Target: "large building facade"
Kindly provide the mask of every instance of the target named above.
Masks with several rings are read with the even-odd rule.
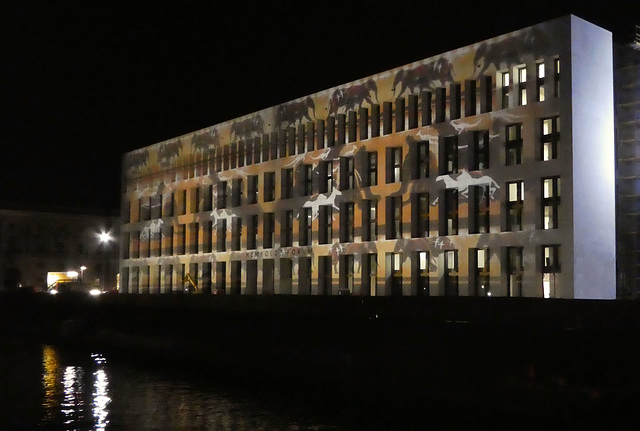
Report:
[[[121,291],[133,293],[166,293],[182,289],[190,277],[200,291],[226,294],[500,296],[575,298],[616,298],[613,90],[611,33],[573,16],[568,16],[467,46],[125,154],[123,168]]]

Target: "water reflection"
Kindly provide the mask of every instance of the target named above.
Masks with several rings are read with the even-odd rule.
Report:
[[[186,381],[181,378],[132,368],[121,362],[115,362],[98,353],[89,354],[73,353],[50,346],[42,346],[40,388],[24,388],[41,395],[41,413],[38,427],[53,430],[86,430],[103,431],[127,429],[162,430],[179,430],[202,429],[219,431],[288,430],[336,430],[341,428],[334,425],[323,424],[319,419],[310,417],[304,406],[297,407],[275,400],[267,402],[255,398],[249,393],[233,396],[208,384],[199,384],[197,379]],[[17,385],[7,390],[16,391],[21,389]]]

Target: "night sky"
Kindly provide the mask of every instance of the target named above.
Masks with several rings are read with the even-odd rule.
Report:
[[[206,8],[195,2],[105,2],[13,1],[2,7],[3,48],[0,63],[0,147],[2,151],[0,173],[0,206],[50,206],[85,209],[106,214],[119,210],[121,157],[123,153],[357,79],[572,12],[613,32],[615,41],[631,41],[640,17],[613,7],[610,2],[514,2],[478,1],[474,8],[467,2],[438,2],[391,0],[384,2],[291,2],[283,1],[241,2],[213,1]]]

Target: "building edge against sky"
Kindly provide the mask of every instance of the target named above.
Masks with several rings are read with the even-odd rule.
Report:
[[[611,33],[576,17],[568,16],[503,35],[276,106],[126,154],[123,161],[122,291],[159,293],[182,290],[188,273],[200,291],[236,294],[476,295],[614,299],[616,295],[615,256],[613,95]]]

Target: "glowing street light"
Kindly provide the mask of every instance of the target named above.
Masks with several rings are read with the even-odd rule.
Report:
[[[106,287],[106,276],[107,270],[106,249],[107,245],[113,238],[109,232],[102,231],[99,235],[98,233],[99,240],[103,247],[103,268],[102,287],[103,292]]]
[[[83,265],[81,266],[80,267],[80,277],[81,281],[84,281],[84,275],[83,277],[84,272],[87,268],[87,267]]]

